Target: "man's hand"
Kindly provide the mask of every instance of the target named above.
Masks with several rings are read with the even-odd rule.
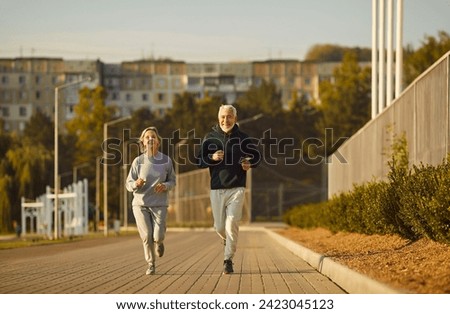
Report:
[[[219,150],[215,152],[212,156],[212,160],[216,161],[220,161],[224,159],[224,154],[223,150]]]
[[[242,168],[245,172],[246,171],[250,169],[251,168],[251,164],[250,163],[247,159],[245,159],[241,162]]]

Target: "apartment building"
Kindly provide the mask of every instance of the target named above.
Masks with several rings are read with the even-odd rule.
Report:
[[[186,89],[187,78],[186,77],[186,66],[185,62],[173,61],[145,60],[139,60],[140,61],[123,62],[119,65],[113,64],[106,64],[103,71],[104,76],[105,86],[107,93],[107,105],[116,105],[120,110],[122,116],[130,115],[134,111],[143,107],[148,108],[158,116],[164,115],[166,110],[172,107],[172,104],[177,94],[182,94]]]
[[[65,61],[60,58],[17,58],[13,59],[0,59],[0,117],[4,122],[4,129],[8,131],[22,131],[26,123],[37,109],[52,118],[54,114],[55,98],[55,87],[79,80],[87,75],[91,75],[94,81],[88,86],[94,86],[99,83],[100,73],[100,62],[96,61]],[[60,117],[62,123],[73,116],[73,106],[78,103],[78,90],[80,86],[69,86],[61,92],[59,99],[59,104],[61,112]]]
[[[64,122],[73,118],[75,105],[79,102],[78,92],[81,87],[86,86],[93,88],[97,85],[104,86],[106,93],[105,105],[119,107],[119,116],[126,116],[143,107],[148,108],[157,116],[163,116],[167,110],[171,108],[176,96],[188,91],[200,99],[208,95],[222,97],[226,103],[233,103],[253,86],[259,86],[263,81],[274,82],[281,94],[283,106],[287,109],[293,96],[305,95],[310,99],[319,100],[319,85],[322,80],[333,80],[333,71],[340,63],[327,63],[303,62],[296,60],[273,60],[246,62],[214,63],[186,63],[182,61],[164,60],[149,60],[127,61],[115,64],[104,63],[99,60],[64,60],[60,58],[16,58],[14,59],[0,59],[0,117],[4,122],[4,128],[9,131],[21,131],[35,110],[40,110],[53,118],[55,102],[55,86],[67,85],[61,89],[58,98],[60,113],[59,125],[63,126]],[[80,84],[69,84],[90,76],[92,82]]]
[[[203,98],[207,95],[212,96],[218,96],[223,98],[226,103],[233,103],[237,100],[239,96],[246,92],[252,84],[252,64],[245,62],[235,62],[231,63],[187,63],[187,78],[188,82],[187,87],[187,91],[199,98]]]
[[[7,130],[23,130],[26,123],[32,115],[34,111],[38,108],[48,115],[52,115],[54,100],[53,87],[63,81],[64,63],[63,59],[35,58],[18,58],[16,59],[0,59],[0,117],[4,122],[4,128]]]

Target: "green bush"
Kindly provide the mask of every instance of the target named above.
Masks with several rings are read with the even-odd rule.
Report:
[[[436,167],[422,165],[413,167],[413,171],[405,178],[401,193],[399,200],[402,206],[400,210],[400,214],[405,224],[410,227],[416,237],[426,237],[435,240],[444,242],[450,238],[449,228],[450,222],[450,197],[449,193],[450,173],[450,167],[448,162]]]
[[[408,158],[406,142],[403,136],[392,145],[393,153],[389,165],[388,181],[371,182],[354,186],[352,191],[338,194],[326,202],[315,204],[299,205],[287,212],[284,218],[285,222],[291,225],[304,228],[324,227],[333,232],[343,231],[370,234],[397,234],[407,239],[414,240],[424,237],[444,243],[450,243],[450,155],[440,166],[413,166],[411,171],[408,166]]]
[[[324,214],[325,203],[319,203],[315,204],[307,204],[294,208],[287,212],[284,216],[284,221],[288,224],[294,226],[299,226],[297,227],[308,229],[318,227],[323,225],[322,221]]]

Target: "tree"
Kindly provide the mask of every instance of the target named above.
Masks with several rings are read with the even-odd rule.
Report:
[[[74,108],[74,118],[66,123],[67,132],[62,141],[63,147],[61,161],[69,160],[73,157],[73,164],[65,164],[66,170],[62,167],[61,171],[71,171],[73,166],[83,164],[89,165],[81,171],[91,183],[89,191],[90,199],[93,199],[94,194],[94,178],[96,171],[96,161],[98,156],[102,156],[103,152],[102,148],[103,138],[103,127],[105,122],[110,121],[114,118],[116,111],[116,107],[106,107],[105,100],[106,95],[103,87],[98,86],[94,89],[84,88],[79,92],[79,102]],[[110,193],[113,195],[117,195],[121,193]]]
[[[296,138],[302,143],[305,139],[318,136],[317,131],[315,128],[315,125],[319,115],[317,108],[313,107],[310,103],[306,95],[297,96],[297,93],[293,93],[293,97],[289,103],[289,110],[285,114],[285,119],[287,128],[289,128],[289,134],[296,134]]]
[[[438,38],[431,36],[426,36],[422,42],[422,46],[414,52],[413,47],[409,46],[405,49],[404,66],[404,81],[407,86],[415,80],[418,76],[426,70],[441,57],[450,50],[450,35],[444,31],[440,31],[438,34]]]
[[[167,116],[168,121],[170,126],[173,130],[179,130],[183,134],[196,127],[197,123],[203,123],[203,121],[195,121],[195,116],[197,109],[197,104],[194,95],[186,92],[181,95],[176,95],[173,104],[172,108],[168,111]]]
[[[18,186],[18,191],[19,195],[29,199],[33,199],[45,192],[45,182],[48,177],[48,166],[52,159],[52,155],[42,144],[32,142],[25,137],[6,153],[7,160],[14,172],[14,180]]]
[[[222,98],[206,94],[202,99],[197,99],[192,93],[184,93],[181,95],[176,96],[173,106],[168,112],[164,122],[163,132],[169,136],[172,142],[171,151],[167,151],[168,154],[176,155],[179,152],[175,152],[175,145],[185,138],[187,147],[182,149],[183,158],[186,162],[178,160],[176,156],[174,162],[180,162],[180,172],[192,170],[197,168],[194,161],[195,157],[196,147],[195,146],[200,144],[200,140],[204,135],[217,121],[218,108],[222,103]]]
[[[272,82],[263,81],[260,86],[251,86],[249,90],[242,96],[237,100],[240,110],[238,113],[240,119],[244,119],[261,113],[268,116],[274,116],[281,112],[282,112],[282,108],[281,93],[277,89],[276,85]]]
[[[10,193],[12,185],[12,180],[11,176],[4,173],[4,165],[5,160],[0,161],[0,232],[5,232],[11,230],[11,214],[12,208],[11,195]]]
[[[305,57],[305,61],[331,62],[338,62],[342,61],[346,53],[355,53],[358,61],[371,61],[371,49],[367,48],[362,48],[356,47],[352,48],[329,44],[316,44],[309,49]]]
[[[52,127],[53,123],[51,119],[46,115],[39,110],[37,110],[31,117],[29,121],[26,123],[23,135],[34,143],[38,143],[42,144],[45,148],[49,150],[53,150],[54,144],[54,128]]]
[[[98,156],[102,155],[103,129],[104,123],[113,119],[116,112],[116,107],[107,107],[104,102],[105,98],[104,88],[99,86],[94,89],[83,88],[79,93],[80,98],[79,102],[74,108],[75,117],[66,123],[66,127],[68,132],[68,136],[72,136],[76,140],[75,147],[76,148],[74,162],[79,164],[87,162],[94,164],[93,160]]]
[[[352,53],[349,53],[344,56],[343,64],[334,71],[335,82],[324,81],[320,85],[320,97],[321,101],[318,107],[321,113],[321,117],[318,122],[317,127],[318,132],[323,136],[324,140],[328,145],[326,153],[329,155],[337,148],[333,140],[326,138],[327,134],[327,129],[332,129],[334,139],[347,138],[354,134],[360,128],[370,119],[370,98],[371,76],[370,68],[361,68],[358,64],[356,56]],[[333,145],[332,150],[330,145]]]

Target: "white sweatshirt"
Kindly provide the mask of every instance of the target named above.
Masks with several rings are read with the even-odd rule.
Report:
[[[149,207],[168,206],[168,191],[174,187],[176,179],[172,160],[166,155],[159,152],[154,156],[150,157],[145,154],[141,154],[133,160],[126,182],[126,187],[128,191],[133,192],[133,198],[132,205],[148,206]],[[159,193],[154,192],[154,188],[158,183],[162,183],[167,187],[166,191]],[[136,188],[136,180],[140,178],[144,179],[146,181],[144,185],[139,188]]]

